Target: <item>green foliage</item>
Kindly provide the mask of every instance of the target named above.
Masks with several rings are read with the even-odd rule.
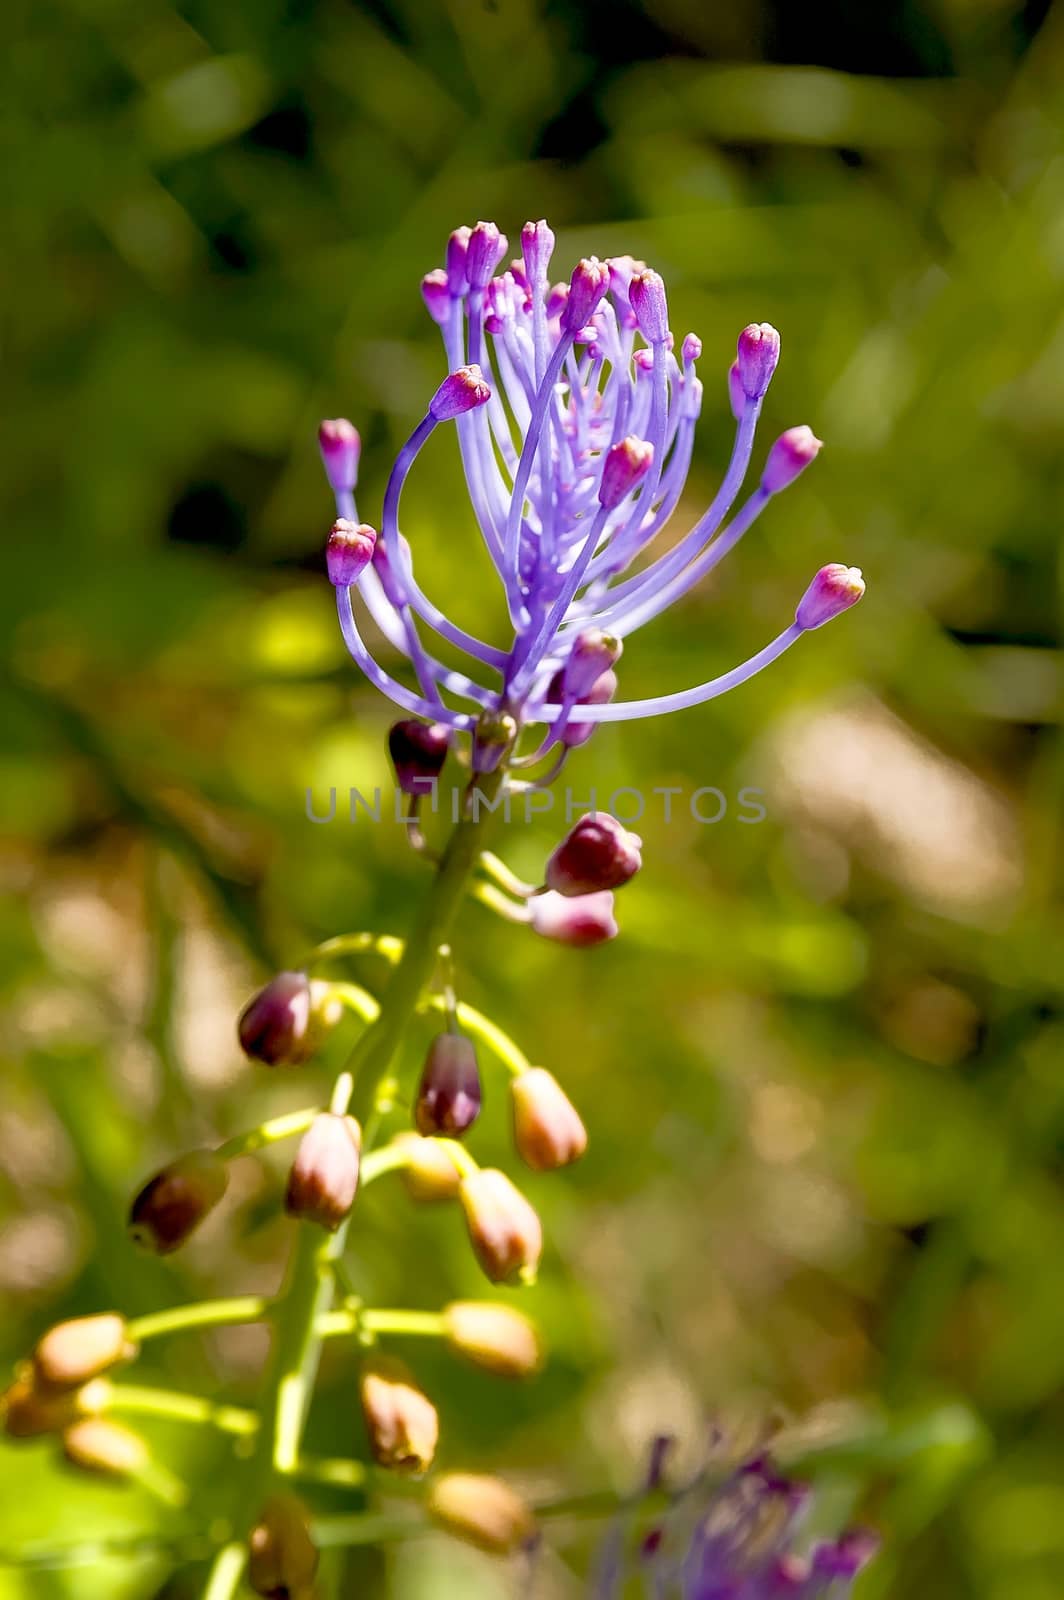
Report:
[[[1058,514],[1064,422],[1064,38],[1056,7],[1038,29],[1016,0],[886,8],[837,32],[825,7],[822,52],[766,3],[727,21],[696,0],[582,6],[497,0],[192,4],[46,0],[8,16],[5,566],[0,629],[14,671],[0,694],[5,897],[0,916],[5,1088],[0,1126],[0,1304],[7,1361],[60,1315],[273,1289],[290,1234],[278,1211],[284,1154],[252,1163],[187,1254],[161,1264],[135,1255],[121,1225],[131,1188],[171,1154],[311,1100],[328,1078],[255,1072],[237,1056],[232,1018],[262,975],[343,928],[401,929],[423,884],[398,828],[344,821],[343,794],[385,782],[385,708],[345,660],[319,555],[332,510],[313,444],[318,416],[350,414],[364,433],[361,514],[375,520],[390,459],[443,370],[416,288],[457,222],[551,216],[561,259],[631,250],[666,274],[674,327],[701,333],[706,397],[685,513],[709,496],[729,443],[724,375],[739,327],[764,318],[783,330],[783,359],[766,407],[765,436],[808,420],[827,447],[704,591],[631,643],[621,667],[625,692],[652,695],[713,674],[767,642],[823,561],[861,564],[870,586],[863,605],[734,696],[667,722],[604,729],[570,766],[574,790],[716,785],[731,803],[715,827],[650,797],[642,876],[620,897],[621,940],[581,957],[466,911],[457,937],[467,988],[585,1109],[593,1142],[574,1174],[526,1183],[544,1218],[549,1256],[528,1306],[549,1331],[554,1355],[542,1378],[514,1389],[414,1346],[418,1377],[439,1400],[446,1461],[563,1493],[631,1483],[648,1436],[706,1412],[858,1408],[862,1444],[823,1467],[844,1515],[862,1500],[888,1541],[861,1594],[988,1600],[1056,1594],[1064,1539],[1054,1399],[1064,1373],[1059,1156],[1064,1117],[1059,821],[1064,775]],[[150,1536],[161,1514],[144,1494],[74,1481],[41,1446],[0,1447],[0,1557],[28,1543]],[[480,1287],[456,1216],[410,1209],[384,1178],[352,1239],[352,1277],[380,1303],[435,1305]],[[501,617],[465,502],[453,440],[438,439],[419,464],[404,511],[425,584],[465,620]],[[501,1596],[508,1581],[486,1562],[427,1542],[369,1568],[330,1566],[329,1593]],[[139,1600],[160,1592],[169,1558],[158,1549],[89,1568],[0,1572],[2,1600]],[[263,1350],[233,1330],[159,1346],[157,1379],[248,1401]],[[353,1374],[335,1362],[311,1426],[315,1450],[350,1454],[358,1442]],[[220,1458],[195,1432],[162,1425],[151,1437],[174,1471],[210,1485]],[[575,1594],[596,1530],[561,1523],[544,1593]],[[499,835],[500,854],[533,879],[562,827],[549,819]],[[500,1075],[472,1144],[485,1164],[500,1159],[507,1137]],[[315,828],[303,801],[339,789],[338,821]],[[764,789],[765,823],[736,820],[743,785]]]

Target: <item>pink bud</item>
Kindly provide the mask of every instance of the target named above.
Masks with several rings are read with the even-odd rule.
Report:
[[[465,225],[451,232],[445,254],[446,271],[449,290],[452,295],[461,295],[466,287],[466,258],[472,230]]]
[[[552,891],[531,898],[530,905],[532,929],[542,936],[567,945],[585,947],[608,941],[617,935],[618,928],[614,915],[614,898],[611,891],[603,891],[572,897]]]
[[[758,400],[765,394],[779,360],[780,346],[780,334],[769,323],[747,325],[738,338],[737,359],[740,380],[745,397]]]
[[[620,658],[623,652],[622,640],[599,629],[586,629],[577,636],[564,669],[563,683],[566,696],[578,701],[589,695],[599,680]]]
[[[355,583],[372,560],[377,539],[376,531],[367,524],[357,524],[344,517],[333,522],[327,543],[326,562],[329,580],[336,588],[347,587]]]
[[[611,668],[601,672],[586,693],[576,695],[576,704],[607,704],[616,693],[618,685],[617,675]],[[568,748],[579,748],[591,738],[596,726],[592,721],[574,721],[568,722],[561,736],[561,743]],[[547,703],[559,704],[566,698],[565,675],[560,670],[551,681],[547,694]],[[618,654],[620,641],[613,641],[618,647]]]
[[[552,320],[562,316],[568,301],[570,291],[568,284],[556,284],[551,287],[547,297],[546,308],[548,319]]]
[[[562,326],[568,332],[575,334],[585,327],[600,302],[609,288],[610,278],[609,268],[595,257],[581,259],[573,271],[570,281],[569,294],[562,315]]]
[[[608,510],[615,509],[646,475],[654,459],[653,444],[631,434],[609,449],[605,457],[598,497],[602,507]]]
[[[815,458],[822,446],[822,441],[816,438],[808,426],[802,425],[786,430],[774,443],[769,452],[761,481],[761,487],[767,494],[774,494],[786,488]]]
[[[457,417],[486,403],[492,393],[479,366],[470,365],[459,368],[447,377],[436,392],[428,409],[436,421],[444,421]]]
[[[745,406],[746,397],[741,378],[739,363],[735,360],[729,369],[728,376],[728,382],[729,402],[733,417],[738,421],[741,417]]]
[[[443,269],[435,269],[423,277],[421,286],[422,294],[427,310],[434,321],[441,326],[448,319],[452,298],[449,288],[447,274]]]
[[[523,226],[521,238],[523,259],[528,276],[529,284],[542,282],[545,278],[555,245],[555,236],[544,219],[537,222],[528,222]]]
[[[548,889],[566,897],[579,897],[619,888],[629,881],[641,867],[641,839],[607,813],[593,813],[579,818],[549,858],[544,877]]]
[[[693,333],[685,335],[682,346],[682,359],[686,365],[698,360],[701,356],[703,347],[701,339]]]
[[[467,281],[472,289],[484,289],[508,247],[508,241],[494,223],[479,221],[469,237],[465,266]]]
[[[285,1200],[286,1210],[294,1217],[315,1223],[331,1232],[337,1229],[350,1212],[357,1192],[361,1150],[361,1128],[354,1118],[327,1112],[318,1115],[302,1137],[288,1178]]]
[[[632,276],[628,290],[629,300],[638,322],[639,330],[651,345],[664,344],[668,336],[668,311],[664,281],[657,272],[649,269]]]
[[[795,620],[799,627],[807,631],[820,627],[857,603],[866,591],[861,569],[848,567],[843,564],[833,563],[822,567],[809,586],[797,608]]]
[[[360,434],[350,421],[344,418],[324,420],[319,426],[318,435],[319,446],[328,481],[334,493],[352,492],[356,485],[361,447]]]
[[[651,351],[645,348],[640,348],[634,352],[632,359],[634,364],[636,377],[649,377],[653,371],[653,356]]]
[[[587,1148],[588,1136],[580,1116],[554,1077],[543,1068],[531,1068],[513,1079],[511,1085],[511,1101],[515,1142],[518,1154],[533,1171],[549,1171],[567,1165],[580,1158]]]

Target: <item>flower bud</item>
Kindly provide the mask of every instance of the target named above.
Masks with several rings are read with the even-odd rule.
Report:
[[[361,1404],[373,1458],[380,1467],[406,1474],[422,1474],[431,1466],[438,1440],[439,1422],[436,1409],[399,1361],[377,1356],[363,1371],[360,1386]]]
[[[445,254],[446,273],[449,291],[454,296],[462,294],[466,286],[466,263],[468,248],[472,230],[467,226],[462,226],[452,232],[449,238]]]
[[[564,668],[561,685],[566,697],[587,703],[591,693],[604,675],[616,664],[624,651],[621,639],[594,628],[582,631],[575,640]]]
[[[442,269],[434,269],[423,277],[421,285],[422,297],[430,316],[439,326],[448,320],[452,299],[448,284],[447,273]]]
[[[546,308],[548,320],[559,319],[563,316],[568,301],[570,290],[568,284],[556,284],[550,287],[547,297]]]
[[[703,347],[701,338],[693,333],[688,333],[683,340],[681,351],[683,363],[687,365],[696,361],[701,357]]]
[[[436,391],[429,408],[432,417],[438,422],[452,419],[485,404],[491,396],[491,390],[479,366],[474,364],[461,367],[447,377]]]
[[[106,1313],[65,1321],[51,1328],[37,1344],[32,1358],[35,1381],[42,1386],[54,1389],[67,1389],[79,1386],[122,1363],[131,1360],[137,1349],[128,1339],[125,1320],[118,1314]]]
[[[528,1166],[536,1171],[554,1170],[580,1159],[586,1149],[588,1140],[586,1129],[578,1113],[552,1074],[541,1068],[533,1068],[513,1079],[511,1085],[514,1137],[518,1153]]]
[[[648,269],[632,276],[628,288],[629,301],[638,321],[639,330],[650,345],[664,344],[668,336],[668,312],[664,281],[656,271]]]
[[[614,915],[613,892],[603,891],[577,896],[565,896],[551,891],[533,897],[529,903],[532,928],[542,936],[574,947],[587,947],[611,940],[619,931]]]
[[[521,239],[523,259],[528,280],[530,286],[545,281],[549,265],[555,246],[555,236],[544,219],[537,222],[527,222],[522,229]]]
[[[853,1529],[842,1534],[837,1540],[825,1542],[814,1546],[811,1561],[812,1576],[831,1583],[852,1580],[877,1553],[880,1541],[874,1533],[865,1529]]]
[[[493,1302],[459,1301],[447,1305],[443,1311],[445,1338],[449,1348],[479,1367],[497,1376],[519,1378],[533,1374],[540,1367],[542,1355],[535,1326],[524,1314],[508,1306]]]
[[[798,606],[795,617],[798,626],[807,631],[820,627],[857,603],[866,591],[861,569],[848,567],[843,564],[833,563],[822,567],[809,586]]]
[[[427,1138],[409,1130],[398,1135],[391,1143],[403,1146],[406,1157],[401,1173],[408,1192],[413,1200],[423,1202],[432,1202],[452,1199],[458,1194],[460,1175],[448,1151],[433,1138]]]
[[[769,494],[775,494],[786,488],[815,458],[822,446],[822,441],[816,438],[808,426],[802,425],[785,431],[774,443],[769,452],[761,481],[761,489]]]
[[[517,736],[517,725],[513,717],[506,713],[486,711],[481,714],[474,728],[472,754],[472,765],[474,773],[485,774],[495,771],[508,748]]]
[[[595,257],[580,260],[571,276],[568,296],[561,314],[563,329],[575,335],[584,328],[607,291],[610,283],[609,268]]]
[[[285,1203],[287,1212],[294,1217],[317,1224],[329,1231],[335,1231],[349,1214],[357,1192],[361,1149],[361,1130],[355,1118],[327,1112],[318,1115],[302,1137],[288,1179]]]
[[[329,484],[335,493],[352,492],[356,487],[361,448],[360,434],[346,417],[322,421],[318,433],[319,446]]]
[[[334,587],[345,588],[355,584],[371,562],[377,539],[376,531],[368,524],[356,524],[348,518],[338,518],[332,525],[326,545],[326,564],[329,581]]]
[[[746,396],[741,377],[739,364],[736,360],[729,369],[728,379],[729,402],[733,417],[738,421],[741,417],[745,408]]]
[[[84,1470],[123,1477],[136,1476],[149,1462],[149,1452],[143,1439],[128,1428],[104,1417],[90,1417],[74,1423],[64,1431],[62,1438],[64,1455],[69,1463]]]
[[[129,1216],[129,1234],[135,1243],[157,1254],[167,1254],[181,1246],[225,1195],[229,1180],[227,1164],[212,1150],[197,1150],[182,1156],[164,1168],[143,1187],[134,1199]]]
[[[35,1379],[32,1368],[24,1365],[15,1380],[0,1397],[0,1416],[5,1433],[12,1438],[28,1438],[61,1431],[83,1417],[94,1415],[106,1405],[109,1393],[107,1380],[96,1379],[77,1389],[56,1389],[40,1385]]]
[[[606,454],[599,486],[599,503],[607,510],[615,509],[645,476],[653,462],[654,452],[652,443],[630,435],[610,448]]]
[[[494,273],[496,267],[507,251],[508,241],[494,223],[479,221],[471,233],[468,244],[466,259],[466,278],[471,288],[484,290]]]
[[[403,794],[414,796],[430,794],[444,767],[451,740],[450,730],[445,724],[425,722],[413,718],[397,721],[388,732],[388,746],[398,785]]]
[[[320,1558],[312,1540],[308,1516],[301,1502],[293,1494],[283,1493],[272,1497],[267,1501],[249,1537],[248,1582],[254,1592],[271,1600],[308,1600]]]
[[[431,1517],[446,1531],[491,1553],[508,1555],[531,1543],[536,1535],[536,1524],[531,1508],[514,1490],[497,1478],[478,1474],[450,1473],[437,1478],[430,1488],[426,1500],[426,1508]]]
[[[240,1014],[237,1031],[241,1048],[247,1056],[270,1065],[298,1065],[311,1054],[307,1043],[312,1003],[311,986],[305,972],[283,971],[270,980],[248,1003]]]
[[[576,704],[607,704],[616,692],[618,684],[616,673],[609,669],[600,673],[586,693],[576,695]],[[568,748],[578,747],[587,742],[595,731],[595,724],[590,721],[573,721],[567,723],[561,735],[561,743]],[[565,684],[571,670],[567,667],[564,672],[557,672],[549,685],[547,696],[547,703],[560,704],[566,696]],[[620,640],[613,640],[620,657]],[[610,636],[599,634],[600,639],[609,640]]]
[[[641,839],[607,813],[592,813],[579,818],[549,858],[545,874],[545,881],[549,889],[567,897],[576,897],[618,888],[629,881],[641,867]]]
[[[471,1040],[461,1034],[441,1033],[432,1040],[425,1060],[415,1105],[415,1121],[418,1132],[424,1136],[439,1135],[458,1137],[467,1131],[477,1119],[481,1106],[481,1086],[475,1050]]]
[[[473,1250],[482,1269],[491,1282],[534,1282],[542,1247],[542,1230],[538,1216],[530,1204],[501,1170],[482,1169],[463,1177],[459,1194]]]
[[[759,399],[765,394],[779,360],[780,346],[780,336],[776,329],[769,324],[749,324],[739,336],[737,351],[737,361],[740,382],[745,396],[751,399]]]

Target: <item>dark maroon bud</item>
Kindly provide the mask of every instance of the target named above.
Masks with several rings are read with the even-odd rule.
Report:
[[[238,1034],[241,1047],[246,1055],[272,1066],[299,1064],[310,1054],[308,1036],[312,1003],[311,986],[305,972],[285,971],[278,974],[245,1006],[238,1021]]]
[[[627,830],[608,813],[593,813],[579,818],[548,860],[545,875],[546,887],[564,896],[579,896],[618,888],[629,881],[641,867],[641,838]]]
[[[286,1194],[286,1210],[294,1217],[315,1223],[329,1231],[335,1231],[350,1213],[358,1188],[361,1148],[361,1128],[354,1118],[327,1112],[317,1116],[301,1140],[289,1176]]]
[[[292,1494],[285,1492],[274,1496],[266,1502],[249,1537],[247,1579],[252,1592],[269,1600],[309,1600],[318,1566],[318,1552],[313,1542],[309,1518],[301,1502]]]
[[[472,1042],[463,1035],[444,1033],[433,1039],[426,1056],[415,1107],[415,1124],[422,1136],[441,1135],[456,1137],[467,1131],[476,1120],[481,1108],[481,1087],[476,1055]]]
[[[168,1165],[142,1188],[132,1204],[129,1220],[129,1233],[135,1243],[157,1254],[165,1254],[177,1250],[224,1197],[229,1179],[227,1164],[212,1150],[201,1150],[188,1153]]]
[[[415,796],[431,793],[433,784],[439,777],[444,767],[451,739],[450,731],[446,725],[439,723],[426,723],[416,719],[405,719],[395,723],[389,731],[388,746],[400,790],[405,794]]]

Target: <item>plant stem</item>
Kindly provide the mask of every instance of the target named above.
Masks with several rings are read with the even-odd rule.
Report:
[[[134,1319],[127,1324],[127,1333],[130,1340],[138,1344],[148,1339],[194,1327],[243,1323],[259,1321],[269,1316],[274,1302],[265,1297],[246,1296],[237,1298],[209,1300],[173,1307]]]
[[[310,1125],[318,1113],[319,1107],[312,1107],[282,1115],[270,1120],[247,1132],[236,1135],[216,1148],[216,1153],[222,1160],[229,1160],[241,1155],[253,1152],[268,1145],[305,1131]]]
[[[217,1403],[200,1396],[144,1386],[121,1383],[110,1386],[107,1408],[113,1411],[151,1415],[170,1420],[213,1426],[221,1431],[241,1436],[253,1436],[259,1429],[259,1415],[251,1410]]]
[[[379,1333],[436,1337],[441,1337],[445,1330],[445,1319],[442,1313],[401,1309],[383,1309],[362,1311],[359,1318],[360,1327],[371,1333]]]
[[[389,1069],[433,973],[440,944],[446,941],[479,855],[505,771],[504,761],[494,773],[472,780],[465,816],[455,827],[436,869],[433,885],[407,942],[402,946],[378,1016],[356,1045],[348,1064],[354,1085],[348,1110],[363,1125],[365,1153],[371,1150],[379,1119],[377,1109]],[[264,1422],[246,1482],[238,1525],[249,1526],[273,1480],[296,1471],[303,1430],[320,1358],[322,1339],[320,1325],[331,1310],[336,1289],[334,1264],[343,1256],[348,1224],[324,1238],[310,1225],[300,1226],[279,1311],[275,1343],[261,1408]],[[329,941],[314,952],[314,959],[374,950],[393,959],[400,943],[371,935],[353,935]],[[228,1552],[220,1553],[204,1600],[232,1600],[242,1569],[227,1568],[229,1579],[219,1570]]]

